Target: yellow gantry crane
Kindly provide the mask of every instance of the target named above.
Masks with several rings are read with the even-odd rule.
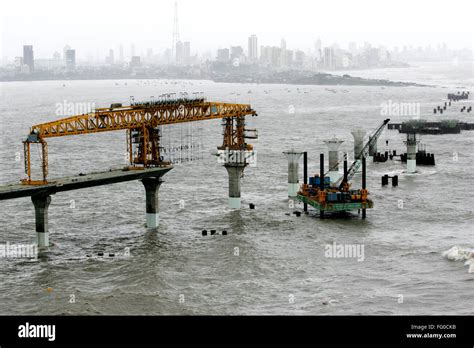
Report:
[[[246,143],[245,138],[255,138],[255,136],[245,136],[245,115],[258,116],[249,104],[239,104],[215,102],[210,102],[201,96],[188,97],[186,93],[181,93],[180,97],[175,97],[175,94],[167,94],[146,102],[136,102],[132,100],[129,106],[116,103],[107,108],[98,108],[93,112],[86,114],[74,116],[32,126],[30,133],[24,142],[25,172],[28,178],[22,180],[22,184],[35,185],[47,184],[48,166],[48,148],[46,138],[122,130],[127,130],[127,148],[129,155],[130,169],[140,169],[159,166],[167,166],[171,162],[165,162],[160,155],[160,139],[159,126],[212,119],[223,119],[224,133],[223,144],[218,149],[241,150],[252,150],[252,145]],[[32,180],[31,163],[31,144],[41,144],[41,154],[42,180]]]

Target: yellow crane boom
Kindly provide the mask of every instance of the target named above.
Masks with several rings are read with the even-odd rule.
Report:
[[[249,104],[239,104],[215,102],[208,102],[204,98],[194,99],[183,98],[175,99],[166,98],[156,101],[132,103],[128,107],[120,104],[112,104],[110,108],[98,108],[93,112],[86,114],[74,116],[32,126],[30,133],[24,142],[25,160],[25,171],[28,178],[21,181],[25,184],[47,184],[48,163],[46,138],[121,130],[128,130],[128,135],[127,139],[131,165],[138,168],[143,167],[169,165],[160,158],[159,139],[160,135],[157,127],[163,125],[206,120],[220,118],[225,120],[224,138],[222,148],[227,148],[235,150],[243,150],[252,149],[251,145],[245,143],[245,115],[258,116]],[[43,181],[35,181],[31,179],[30,143],[40,143],[42,148],[42,161]],[[132,146],[137,147],[136,156],[133,156]]]

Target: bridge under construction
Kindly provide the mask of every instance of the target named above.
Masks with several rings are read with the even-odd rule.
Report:
[[[128,106],[116,103],[107,108],[97,108],[91,113],[69,117],[32,126],[27,138],[23,141],[26,178],[22,179],[19,184],[0,186],[0,200],[30,196],[34,205],[38,247],[45,247],[49,245],[48,210],[52,193],[134,180],[141,180],[145,188],[146,196],[146,215],[147,227],[156,228],[159,223],[158,190],[162,182],[161,176],[173,168],[172,162],[164,160],[162,153],[160,126],[213,119],[222,119],[223,131],[223,143],[217,148],[232,154],[232,161],[223,161],[229,176],[229,204],[231,208],[240,208],[240,181],[245,167],[249,164],[245,152],[254,151],[253,146],[246,141],[257,138],[256,130],[246,128],[245,116],[258,116],[250,105],[207,101],[201,94],[195,93],[190,97],[187,93],[168,94],[141,103],[132,100]],[[124,169],[94,173],[72,177],[48,179],[48,149],[47,138],[59,137],[121,130],[125,130],[129,164]],[[32,165],[32,145],[40,146],[39,160],[41,172],[39,177],[34,175]]]

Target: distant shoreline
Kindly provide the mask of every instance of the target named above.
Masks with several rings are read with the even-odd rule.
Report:
[[[350,76],[346,74],[340,75],[334,75],[326,73],[314,73],[291,75],[284,73],[271,73],[273,74],[255,75],[227,75],[213,74],[213,76],[154,76],[138,74],[134,76],[126,75],[118,76],[46,76],[39,78],[30,78],[26,77],[21,79],[15,78],[2,78],[0,82],[27,82],[50,81],[62,81],[115,80],[191,80],[212,81],[217,83],[268,84],[318,85],[327,86],[386,86],[405,87],[409,86],[424,87],[432,87],[434,86],[420,84],[412,82],[407,82],[393,81],[385,79],[373,79]]]
[[[385,79],[378,79],[358,77],[347,74],[331,74],[327,72],[317,72],[302,70],[274,71],[242,68],[240,69],[230,69],[227,67],[218,67],[215,69],[210,69],[206,71],[185,70],[179,69],[172,71],[166,69],[158,70],[116,71],[118,70],[109,71],[78,71],[58,73],[49,73],[37,72],[27,75],[1,76],[0,82],[41,81],[116,80],[204,80],[222,83],[245,83],[268,84],[311,85],[318,86],[370,86],[403,87],[413,86],[418,87],[434,87],[413,82],[409,82],[393,81]]]

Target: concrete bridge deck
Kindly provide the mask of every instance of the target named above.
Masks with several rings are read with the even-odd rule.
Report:
[[[43,185],[25,185],[20,183],[0,186],[0,200],[12,199],[31,196],[32,201],[35,209],[35,220],[37,241],[38,247],[49,247],[48,213],[48,209],[51,201],[51,195],[60,192],[111,184],[136,180],[141,180],[145,188],[146,198],[146,217],[147,227],[154,228],[158,226],[159,222],[159,212],[158,191],[162,181],[161,177],[174,167],[171,165],[166,167],[161,167],[141,169],[134,169],[112,170],[104,172],[99,172],[55,179],[48,183]]]
[[[104,185],[155,177],[160,177],[173,168],[171,165],[167,167],[161,167],[132,170],[120,169],[122,170],[112,170],[104,172],[97,172],[68,177],[53,179],[47,184],[43,185],[24,185],[20,183],[0,186],[0,200],[12,199],[16,198],[39,195],[50,195],[58,192],[67,191]]]

